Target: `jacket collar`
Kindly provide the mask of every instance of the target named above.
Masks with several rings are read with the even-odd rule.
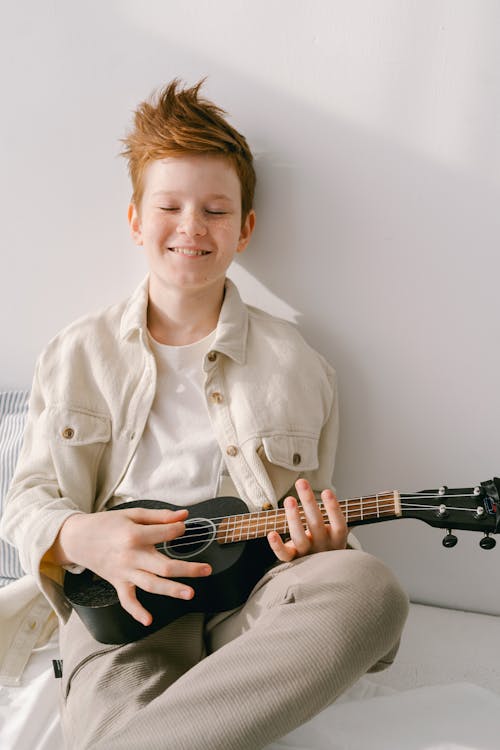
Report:
[[[127,338],[135,330],[147,330],[147,309],[148,301],[149,273],[127,301],[121,320],[120,329],[120,335],[122,339]]]
[[[248,328],[248,308],[242,301],[236,286],[230,279],[226,278],[225,283],[225,293],[216,331],[216,336],[212,349],[228,356],[239,364],[245,364],[246,355]]]
[[[216,330],[216,334],[212,349],[228,356],[239,364],[244,364],[246,357],[246,350],[248,327],[248,311],[246,306],[242,301],[236,286],[230,279],[226,278],[225,283],[225,293]],[[149,273],[134,292],[127,302],[121,319],[120,332],[121,338],[126,339],[134,330],[141,330],[145,332],[147,327],[147,314],[149,279]]]

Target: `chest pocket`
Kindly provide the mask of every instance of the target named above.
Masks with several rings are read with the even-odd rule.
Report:
[[[281,497],[291,486],[297,477],[304,472],[316,470],[319,466],[318,455],[318,438],[309,436],[289,434],[262,437],[262,444],[258,450],[258,454],[274,487],[277,497]]]
[[[49,444],[56,476],[62,495],[70,497],[83,508],[92,508],[95,497],[96,479],[99,462],[105,447],[111,438],[111,419],[106,415],[98,414],[83,410],[54,406],[47,409],[44,414],[46,436]]]
[[[111,437],[111,425],[109,417],[75,409],[51,407],[47,410],[46,423],[49,438],[58,444],[70,447],[84,446],[96,443],[107,443]]]
[[[299,435],[288,434],[286,435],[275,435],[262,438],[262,444],[264,453],[269,462],[290,470],[297,472],[305,470],[313,470],[318,468],[318,438]]]

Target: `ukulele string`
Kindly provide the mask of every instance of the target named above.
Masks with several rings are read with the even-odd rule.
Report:
[[[466,498],[481,497],[475,495],[471,493],[465,494],[442,494],[444,495],[433,493],[400,493],[400,499],[412,499],[431,498],[435,499],[448,498]]]
[[[358,504],[362,506],[363,512],[366,509],[370,510],[369,502],[371,502],[373,507],[388,508],[395,507],[394,493],[392,492],[382,492],[377,495],[363,496],[357,498],[341,500],[338,501],[340,506],[352,505],[353,507]],[[215,523],[229,518],[234,519],[242,519],[241,524],[246,519],[253,517],[258,517],[268,513],[273,514],[286,512],[281,508],[273,508],[272,510],[266,511],[258,511],[227,516],[211,517],[208,520]],[[464,497],[465,498],[471,498],[476,496],[469,494],[459,495],[455,494],[443,495],[427,493],[404,494],[400,493],[400,500],[417,499],[424,499],[431,498],[436,499]],[[427,506],[421,506],[417,504],[399,502],[402,507],[425,507],[431,509],[436,506],[431,505]],[[317,504],[323,511],[325,507],[324,504],[320,500]],[[456,510],[468,510],[470,509],[458,508]],[[189,516],[186,522],[189,523]],[[185,509],[189,510],[189,506]]]
[[[263,517],[261,512],[253,514],[244,514],[207,519],[212,522],[218,520],[231,520],[226,530],[226,535],[238,536],[244,534],[250,534],[243,539],[234,539],[233,541],[251,540],[254,533],[256,539],[264,536],[271,531],[276,531],[279,523],[283,526],[282,534],[288,530],[288,523],[283,509],[274,513],[274,528],[268,528],[269,517]],[[379,518],[384,516],[383,511],[394,510],[394,502],[384,501],[356,508],[363,511],[354,520],[359,521],[370,518]],[[197,533],[190,533],[184,542],[181,537],[177,537],[179,541],[175,544],[175,548],[191,545],[195,542],[207,540],[213,537],[213,528],[202,529]],[[436,506],[410,503],[401,503],[401,507],[411,508],[418,510],[435,510]],[[449,510],[475,513],[475,510],[467,508],[449,507]],[[323,504],[319,503],[323,520],[328,522],[329,518]],[[305,521],[305,514],[301,510],[301,521]],[[442,495],[434,495],[431,497],[442,498]],[[354,502],[349,500],[340,503],[347,503]],[[241,519],[239,528],[236,522]],[[270,511],[265,511],[264,514],[273,513]],[[253,515],[257,517],[250,520]]]

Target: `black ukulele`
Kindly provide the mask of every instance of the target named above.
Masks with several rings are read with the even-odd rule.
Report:
[[[110,583],[87,570],[80,574],[65,573],[64,593],[94,638],[103,643],[120,644],[138,640],[190,612],[214,613],[239,607],[245,602],[254,586],[276,559],[266,539],[268,532],[276,530],[282,535],[288,532],[285,512],[282,508],[250,513],[242,500],[230,497],[221,497],[191,506],[184,536],[155,546],[169,557],[190,561],[211,563],[213,573],[205,578],[176,579],[194,587],[195,595],[190,601],[149,593],[137,588],[137,597],[154,618],[147,628],[138,622],[122,608],[115,589]],[[442,543],[447,547],[453,547],[457,540],[450,529],[482,531],[485,535],[480,542],[481,548],[490,549],[495,546],[495,539],[489,536],[500,528],[500,479],[495,478],[472,488],[428,490],[410,494],[402,494],[396,491],[340,501],[348,526],[386,521],[404,517],[419,519],[433,526],[449,530]],[[179,509],[170,504],[152,500],[141,500],[115,506],[112,510],[135,507]],[[326,521],[326,511],[320,503]],[[302,512],[304,527],[306,522]]]

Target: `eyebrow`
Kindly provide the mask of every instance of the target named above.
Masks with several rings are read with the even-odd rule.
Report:
[[[224,194],[212,193],[205,196],[206,199],[219,199],[226,200],[232,202],[232,198]],[[178,195],[180,191],[170,190],[161,190],[153,192],[153,197],[163,195]]]

